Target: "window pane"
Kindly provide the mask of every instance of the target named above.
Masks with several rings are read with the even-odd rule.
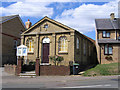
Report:
[[[110,33],[108,31],[106,34],[106,37],[110,37]]]
[[[106,32],[107,31],[103,31],[103,37],[107,36],[106,35],[105,36]]]
[[[107,44],[106,46],[105,44],[105,54],[108,54]]]
[[[62,52],[67,51],[68,45],[68,43],[66,37],[60,37],[59,42],[59,51],[64,51]]]
[[[77,46],[77,49],[79,49],[79,39],[77,37],[77,44],[76,42]]]
[[[112,54],[112,47],[110,45],[109,50],[109,54]]]

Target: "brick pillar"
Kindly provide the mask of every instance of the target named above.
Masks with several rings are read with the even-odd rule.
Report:
[[[37,76],[39,76],[40,72],[39,74],[39,68],[40,70],[39,66],[40,60],[39,58],[36,58],[35,71]]]
[[[17,75],[19,75],[21,73],[22,69],[22,60],[24,59],[19,57],[18,60],[17,71]]]

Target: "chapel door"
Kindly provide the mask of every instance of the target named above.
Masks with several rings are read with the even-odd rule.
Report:
[[[43,43],[43,58],[42,63],[49,63],[49,43]]]

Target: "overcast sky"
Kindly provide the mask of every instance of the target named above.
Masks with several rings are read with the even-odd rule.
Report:
[[[14,1],[16,0],[11,0],[11,2],[8,2],[8,0],[4,0],[4,1],[0,7],[0,15],[3,16],[19,14],[22,19],[22,21],[25,23],[29,18],[33,25],[35,23],[45,16],[47,16],[68,26],[75,29],[84,34],[88,36],[93,39],[95,39],[95,18],[110,18],[110,13],[114,12],[116,17],[118,16],[118,0],[92,0],[92,2],[89,1],[91,0],[85,0],[82,2],[83,0],[42,0],[44,1],[38,0],[20,0]]]

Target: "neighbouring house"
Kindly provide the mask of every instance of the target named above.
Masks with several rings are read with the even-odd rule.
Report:
[[[85,66],[82,68],[86,68],[88,66],[95,64],[97,64],[97,56],[95,44],[95,41],[82,34],[76,30],[73,29],[63,24],[51,19],[46,16],[43,18],[32,26],[31,27],[31,23],[29,20],[26,22],[26,26],[27,30],[21,34],[21,44],[26,45],[28,48],[28,56],[24,58],[23,64],[28,64],[31,62],[36,62],[36,58],[37,59],[41,60],[39,64],[42,66],[47,66],[54,65],[54,63],[48,58],[51,56],[56,56],[54,55],[62,56],[64,59],[59,65],[69,66],[72,62],[73,65],[77,65],[80,67]]]
[[[114,13],[111,13],[110,16],[110,18],[99,19],[95,19],[96,29],[96,43],[97,51],[98,59],[99,63],[103,64],[117,62],[120,60],[120,20],[119,22],[120,18],[115,18],[115,17]]]
[[[2,36],[1,41],[2,41],[1,44],[2,42],[1,46],[2,44],[1,50],[2,48],[1,52],[2,50],[1,54],[2,58],[2,63],[1,61],[0,65],[9,64],[16,64],[17,62],[16,52],[16,48],[19,44],[20,46],[20,40],[21,34],[24,30],[25,32],[25,28],[23,23],[19,16],[20,15],[13,15],[9,16],[6,16],[0,17],[0,21],[1,35]]]

